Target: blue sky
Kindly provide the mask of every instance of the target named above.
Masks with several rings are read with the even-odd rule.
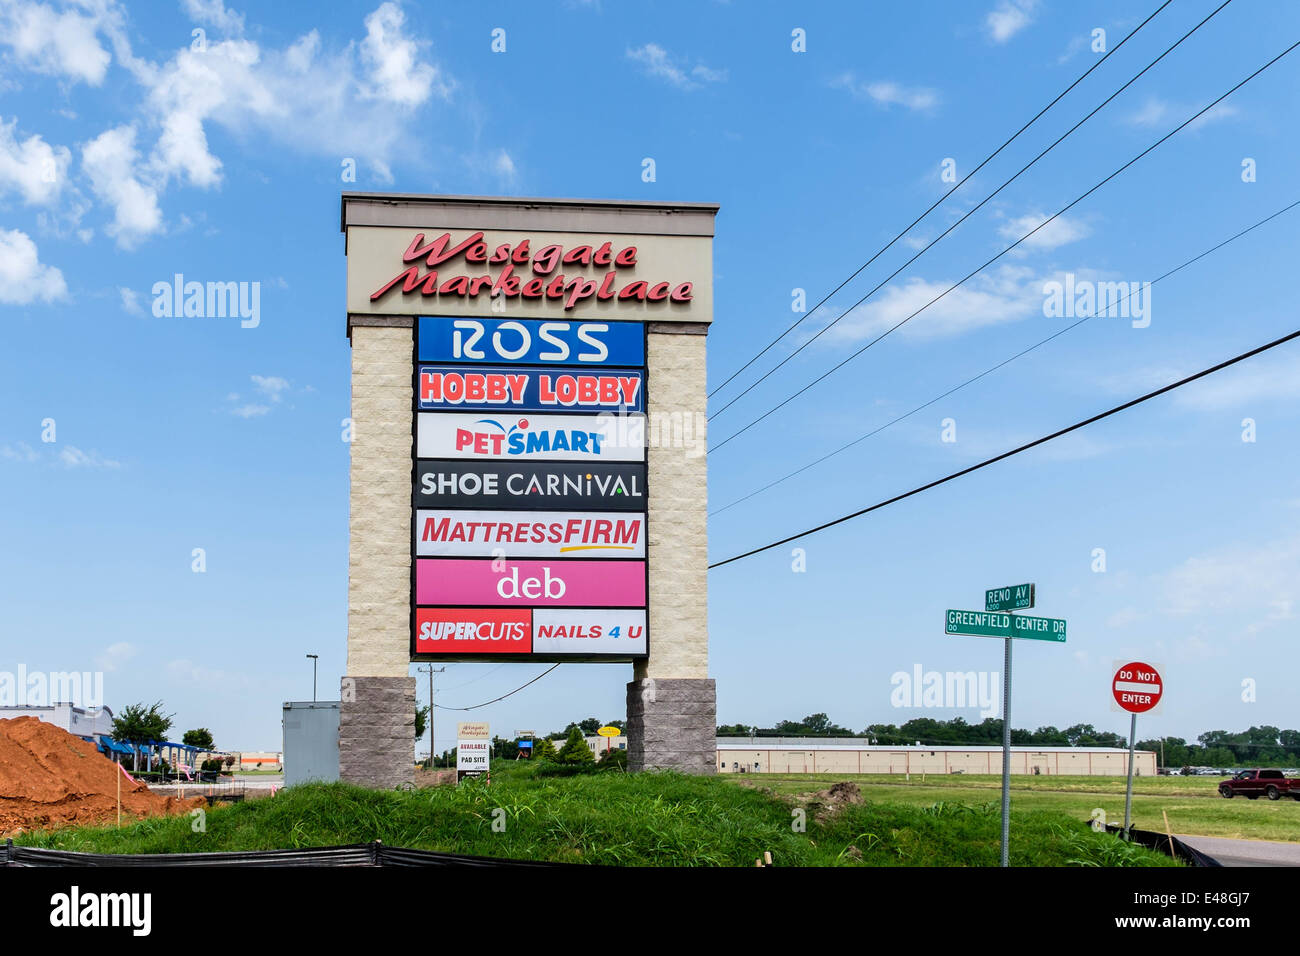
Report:
[[[711,383],[720,383],[792,320],[793,289],[815,303],[946,190],[944,160],[962,176],[1095,61],[1093,30],[1113,46],[1158,4],[991,1],[965,4],[587,3],[501,7],[456,3],[255,4],[0,1],[0,485],[1,669],[104,670],[107,704],[162,699],[181,727],[208,726],[229,749],[280,748],[279,703],[311,696],[309,653],[319,653],[321,697],[334,696],[346,657],[348,360],[338,196],[344,189],[718,202],[715,322],[709,339]],[[807,571],[795,572],[789,546],[710,573],[710,645],[721,722],[767,723],[822,710],[849,727],[977,712],[891,708],[894,671],[1001,670],[997,642],[943,636],[944,608],[979,607],[984,588],[1034,580],[1041,614],[1069,619],[1067,645],[1017,645],[1013,724],[1127,728],[1107,704],[1112,661],[1136,657],[1162,663],[1169,689],[1163,711],[1138,722],[1142,737],[1294,723],[1292,686],[1300,579],[1300,488],[1294,474],[1300,346],[1292,345],[1058,442],[802,542]],[[1298,53],[1289,56],[933,308],[710,457],[710,506],[716,509],[925,401],[1067,324],[1043,314],[1043,284],[1068,273],[1089,281],[1147,281],[1296,199]],[[710,519],[714,561],[916,486],[1292,330],[1296,210],[1152,289],[1149,326],[1101,317],[818,467]],[[934,249],[709,425],[714,441],[724,438],[989,258],[1300,38],[1300,10],[1258,0],[1237,0]],[[844,310],[1218,5],[1181,0],[1160,15],[862,276],[717,398],[723,400]],[[472,713],[501,732],[620,717],[630,666],[571,664],[504,702]],[[151,288],[173,277],[260,283],[260,320],[154,317]],[[468,707],[523,684],[542,666],[455,664],[439,677],[440,704]],[[450,746],[455,714],[439,711],[439,747]],[[806,31],[806,53],[791,50],[794,29]]]

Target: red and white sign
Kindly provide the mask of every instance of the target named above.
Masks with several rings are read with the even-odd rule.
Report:
[[[532,649],[532,632],[531,613],[528,609],[500,608],[416,608],[416,654],[459,654],[476,655],[529,654]]]
[[[643,656],[647,653],[646,624],[646,611],[637,609],[577,609],[539,609],[533,612],[533,650],[535,654],[567,654],[576,655]]]
[[[539,557],[640,558],[645,556],[645,515],[592,512],[558,512],[550,513],[494,511],[420,510],[416,512],[416,554],[421,556],[470,557]]]
[[[1136,714],[1151,711],[1159,702],[1163,693],[1163,683],[1160,675],[1154,667],[1142,662],[1131,662],[1118,668],[1114,676],[1112,690],[1115,701],[1122,710]]]

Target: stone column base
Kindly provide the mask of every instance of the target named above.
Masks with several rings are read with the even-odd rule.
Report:
[[[342,678],[339,726],[339,780],[377,789],[390,789],[414,781],[414,735],[415,677],[348,677]]]
[[[716,683],[713,679],[645,678],[632,681],[627,686],[628,770],[635,771],[654,769],[670,769],[692,774],[712,774],[716,772]]]

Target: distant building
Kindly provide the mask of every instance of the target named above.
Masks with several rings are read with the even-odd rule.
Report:
[[[66,702],[57,702],[48,706],[0,706],[0,720],[32,715],[44,722],[53,724],[74,735],[88,739],[102,735],[111,736],[113,728],[113,713],[108,707],[90,708],[81,708]]]
[[[946,774],[1001,774],[1003,749],[999,746],[874,746],[867,738],[723,738],[717,740],[717,772],[779,773]],[[1128,752],[1125,748],[1079,747],[1028,747],[1012,746],[1010,772],[1016,775],[1081,775],[1122,776],[1127,774]],[[1136,751],[1134,757],[1135,776],[1155,776],[1157,772],[1156,754],[1152,751]]]

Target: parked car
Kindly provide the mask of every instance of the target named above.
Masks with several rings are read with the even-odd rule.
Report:
[[[1300,802],[1300,782],[1286,778],[1281,770],[1271,769],[1253,769],[1241,771],[1231,778],[1219,784],[1218,791],[1222,797],[1229,799],[1239,794],[1253,800],[1264,794],[1269,800],[1277,800],[1284,796],[1290,796]]]

